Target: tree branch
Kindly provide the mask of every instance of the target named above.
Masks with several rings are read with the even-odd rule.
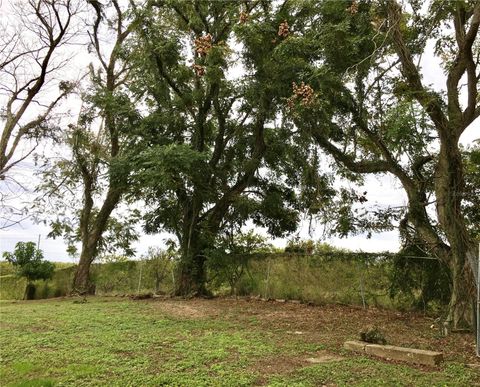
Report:
[[[388,16],[392,25],[391,29],[395,49],[402,65],[402,72],[406,79],[415,98],[425,110],[434,123],[438,131],[441,136],[448,136],[448,121],[442,109],[442,102],[438,95],[425,89],[421,81],[421,77],[417,67],[413,61],[412,55],[406,44],[402,33],[400,29],[401,21],[403,16],[401,6],[394,0],[389,0],[388,12]]]

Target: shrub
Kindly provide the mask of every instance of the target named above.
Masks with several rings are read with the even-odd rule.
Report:
[[[239,286],[243,279],[245,274],[249,274],[249,264],[254,254],[270,252],[273,247],[266,243],[266,238],[249,231],[245,233],[229,234],[222,235],[217,242],[217,247],[206,252],[208,257],[207,262],[207,266],[210,276],[210,285],[217,289],[226,284],[230,287],[230,294],[239,295]]]
[[[52,277],[54,270],[54,264],[43,260],[43,255],[42,251],[36,248],[34,242],[18,242],[13,253],[5,252],[2,256],[15,267],[17,276],[24,277],[27,281],[24,297],[24,299],[34,299],[36,288],[32,281],[39,280],[47,280]]]

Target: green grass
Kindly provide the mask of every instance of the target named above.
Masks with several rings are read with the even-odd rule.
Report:
[[[277,386],[314,386],[322,384],[376,386],[448,386],[471,386],[480,380],[479,375],[457,363],[448,363],[441,369],[423,370],[414,366],[392,364],[346,353],[327,342],[314,343],[307,341],[300,335],[289,334],[278,325],[262,323],[255,314],[261,313],[261,305],[250,316],[234,302],[226,305],[214,315],[192,315],[167,312],[162,306],[163,301],[149,302],[136,302],[123,299],[92,298],[85,304],[74,304],[72,299],[24,302],[0,302],[0,384],[8,386],[91,386],[95,385],[116,386],[246,386],[258,384]],[[314,365],[301,361],[327,347],[332,353],[344,356],[344,360]],[[169,301],[170,308],[188,307],[188,303]]]

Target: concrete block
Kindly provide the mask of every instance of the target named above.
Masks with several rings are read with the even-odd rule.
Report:
[[[344,344],[344,348],[352,351],[359,352],[365,352],[365,348],[367,343],[360,341],[346,341]]]
[[[367,354],[389,359],[403,361],[418,364],[433,366],[440,364],[443,360],[443,354],[440,352],[407,348],[388,345],[366,344],[365,347],[365,351]]]

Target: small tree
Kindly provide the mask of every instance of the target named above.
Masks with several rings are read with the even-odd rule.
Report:
[[[207,261],[207,266],[212,275],[211,282],[218,287],[227,282],[230,287],[230,295],[238,296],[239,285],[245,273],[249,273],[249,265],[250,261],[255,254],[269,253],[273,250],[273,246],[267,243],[265,237],[255,234],[253,230],[244,233],[240,231],[234,233],[226,231],[217,238],[217,247],[207,251],[208,258]]]
[[[168,275],[174,270],[176,255],[175,251],[171,248],[165,250],[158,247],[149,247],[147,253],[142,257],[147,265],[147,269],[154,279],[155,285],[154,289],[156,294],[159,294],[161,291],[161,286],[166,280]],[[174,281],[172,281],[172,286],[175,286]]]
[[[27,281],[26,291],[25,289],[24,299],[33,299],[35,292],[35,286],[32,282],[40,279],[47,280],[52,277],[54,270],[54,264],[48,261],[44,261],[42,251],[36,248],[34,242],[18,242],[13,253],[6,252],[2,253],[4,258],[15,266],[19,277],[25,277]]]

